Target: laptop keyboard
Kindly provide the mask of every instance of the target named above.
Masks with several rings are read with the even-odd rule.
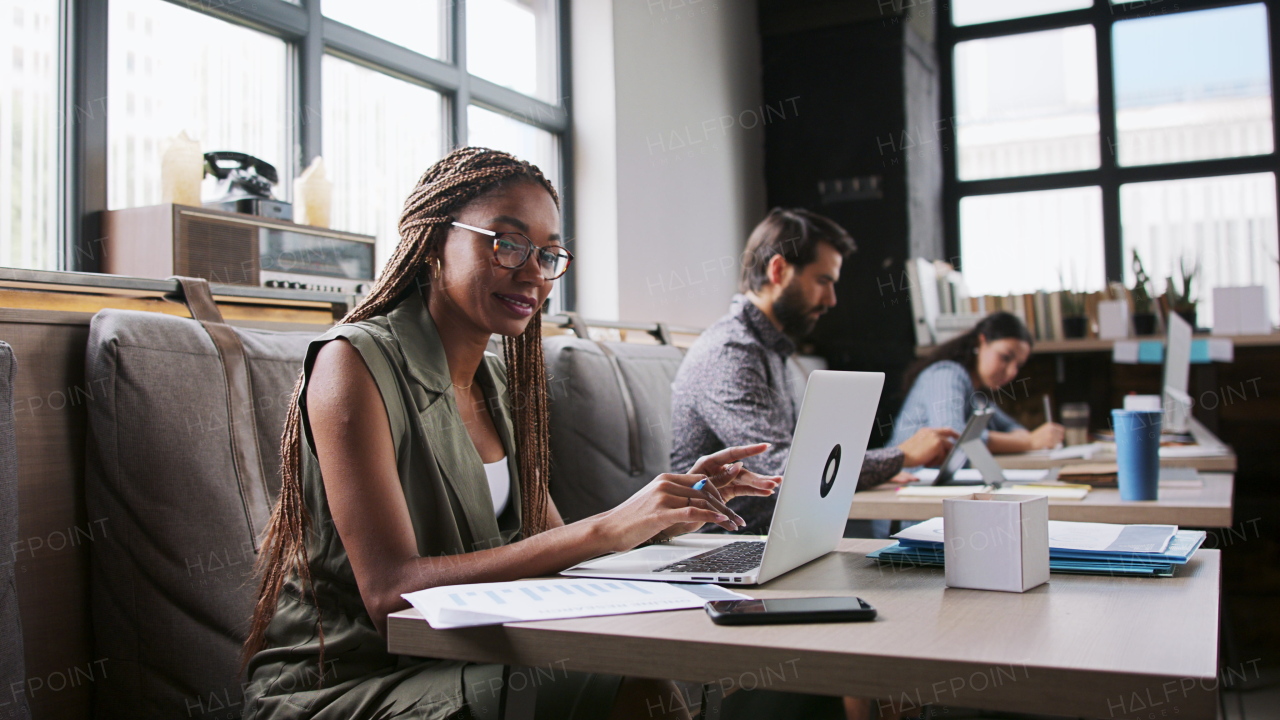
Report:
[[[738,541],[680,560],[657,569],[657,572],[698,573],[724,574],[729,573],[743,573],[755,569],[760,565],[765,545],[765,541]]]

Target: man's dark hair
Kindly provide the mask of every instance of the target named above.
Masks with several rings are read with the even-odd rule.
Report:
[[[845,258],[857,248],[850,235],[838,224],[826,217],[799,208],[774,208],[755,228],[749,238],[742,259],[740,291],[759,291],[767,282],[767,270],[770,259],[778,254],[799,271],[816,259],[818,243],[824,242],[832,246]]]

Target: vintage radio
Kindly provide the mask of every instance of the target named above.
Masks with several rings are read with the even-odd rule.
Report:
[[[366,294],[375,275],[374,237],[296,224],[290,222],[190,206],[169,204],[104,212],[101,272],[150,278],[163,278],[180,275],[205,278],[212,283],[301,289],[352,294]]]

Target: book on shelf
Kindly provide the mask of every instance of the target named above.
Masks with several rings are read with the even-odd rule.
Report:
[[[906,264],[908,286],[912,307],[917,346],[929,346],[935,344],[934,321],[939,312],[937,292],[937,278],[932,261],[920,258],[910,258]]]
[[[970,298],[964,283],[963,276],[948,263],[920,258],[911,258],[906,265],[907,282],[912,308],[917,345],[926,346],[946,341],[939,337],[938,318],[970,314]]]
[[[1048,294],[1047,311],[1047,316],[1049,319],[1049,324],[1050,334],[1049,339],[1054,341],[1064,339],[1063,327],[1062,304],[1062,292],[1056,291]]]
[[[970,295],[961,273],[947,263],[912,257],[907,264],[917,345],[925,347],[941,343],[969,329],[984,317],[998,311],[1010,312],[1022,320],[1036,343],[1067,340],[1064,328],[1066,298],[1064,291],[1045,290],[1013,295]],[[1078,294],[1087,320],[1085,337],[1096,337],[1099,303],[1112,297],[1105,291]],[[1118,287],[1114,290],[1123,293],[1128,291]]]

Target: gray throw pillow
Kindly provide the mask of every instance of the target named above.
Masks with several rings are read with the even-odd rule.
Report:
[[[238,656],[247,631],[256,588],[252,575],[255,543],[231,459],[227,387],[218,353],[204,328],[193,320],[155,313],[103,310],[92,319],[86,359],[86,383],[102,390],[88,406],[89,419],[85,493],[88,515],[104,524],[103,538],[91,544],[91,598],[96,656],[107,658],[103,679],[95,687],[96,718],[238,718],[242,708]],[[237,329],[249,366],[252,401],[270,508],[279,488],[279,442],[294,383],[313,333]],[[259,533],[267,525],[265,515],[251,518]]]
[[[567,523],[613,508],[659,474],[670,471],[671,433],[671,385],[684,354],[674,346],[621,343],[599,343],[567,335],[544,339],[544,355],[548,373],[552,467],[550,483],[552,498]]]

